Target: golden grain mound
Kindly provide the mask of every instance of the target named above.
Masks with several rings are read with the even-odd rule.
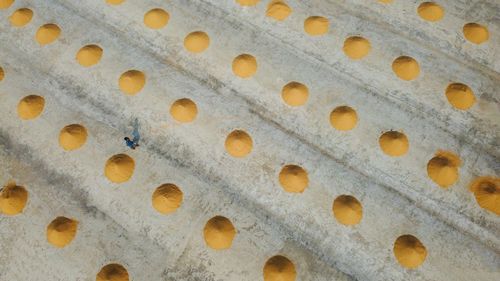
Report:
[[[33,15],[33,11],[27,8],[23,8],[16,10],[9,18],[10,23],[14,26],[17,27],[22,27],[29,23],[32,19]]]
[[[230,220],[225,217],[221,216],[217,216],[210,219],[206,224],[204,228],[204,239],[207,245],[211,248],[217,250],[227,249],[231,247],[234,238],[236,234],[236,230]]]
[[[409,143],[408,139],[405,134],[395,131],[389,131],[382,134],[379,139],[379,144],[383,152],[388,155],[393,157],[397,157],[406,154],[409,148]]]
[[[351,130],[356,126],[358,118],[355,110],[350,107],[346,106],[341,106],[336,108],[331,112],[330,117],[330,122],[331,126],[338,130],[342,131],[346,131]]]
[[[148,27],[152,29],[158,29],[162,28],[167,25],[168,21],[169,21],[170,17],[169,13],[164,10],[159,8],[155,8],[147,12],[144,16],[144,24]]]
[[[292,81],[287,84],[282,88],[282,92],[281,94],[283,101],[287,104],[291,106],[299,106],[304,105],[307,101],[309,95],[309,91],[307,87],[303,84],[298,82]]]
[[[295,281],[297,273],[294,265],[289,259],[285,257],[280,255],[276,255],[267,260],[263,268],[263,273],[264,281]]]
[[[327,18],[319,16],[312,16],[307,18],[304,22],[304,31],[308,34],[313,36],[317,36],[322,35],[328,32],[329,28],[329,22]]]
[[[78,221],[64,217],[60,216],[53,220],[47,227],[47,241],[55,247],[62,248],[68,245],[75,238],[77,230],[78,225]]]
[[[44,108],[45,104],[45,100],[43,97],[36,95],[29,95],[20,100],[18,104],[17,111],[19,117],[23,120],[29,120],[37,118],[42,112]]]
[[[54,41],[58,39],[61,33],[61,29],[55,24],[46,24],[38,28],[35,37],[36,41],[41,45],[45,45],[53,43]]]
[[[103,49],[97,45],[91,44],[93,45],[87,45],[81,48],[78,52],[76,56],[76,59],[81,66],[88,67],[92,66],[98,63],[101,59],[103,53]]]
[[[252,76],[256,73],[257,69],[257,60],[252,55],[246,54],[241,54],[236,57],[233,61],[232,66],[233,73],[237,76],[243,78],[248,78]]]
[[[109,264],[101,268],[99,272],[96,276],[96,281],[129,281],[129,275],[126,269],[122,265],[112,263],[114,264]]]
[[[14,2],[14,0],[0,0],[0,9],[6,9],[10,7]]]
[[[291,14],[292,10],[284,1],[280,0],[274,0],[269,3],[267,8],[266,15],[267,16],[279,21],[283,21],[284,20]]]
[[[470,191],[474,193],[477,202],[479,206],[496,214],[497,216],[500,215],[500,178],[490,177],[479,177],[472,182],[470,186]]]
[[[444,10],[441,6],[436,3],[432,2],[425,2],[421,4],[420,4],[417,10],[417,12],[422,19],[433,22],[441,20],[444,16]]]
[[[461,164],[460,158],[456,154],[449,152],[444,151],[440,151],[427,163],[427,172],[429,177],[437,184],[441,187],[446,188],[452,185],[457,181],[459,176],[458,169]]]
[[[189,34],[188,34],[184,40],[184,47],[190,52],[195,53],[199,53],[204,51],[208,48],[210,43],[210,39],[209,37],[205,32],[201,31],[196,31]]]
[[[120,76],[119,81],[119,87],[122,92],[128,95],[135,95],[140,92],[143,88],[146,82],[146,77],[144,73],[140,71],[136,70],[130,70],[125,72]]]
[[[467,85],[460,83],[451,83],[446,89],[445,94],[449,103],[454,107],[461,110],[467,110],[475,104],[476,100],[475,96],[472,90]]]
[[[84,145],[87,139],[88,134],[86,128],[79,124],[71,124],[66,126],[60,131],[59,140],[59,144],[64,150],[68,151],[75,150],[79,148]]]
[[[164,184],[158,187],[154,192],[152,196],[152,205],[159,213],[164,214],[169,214],[174,212],[181,206],[183,199],[183,194],[181,190],[176,185],[168,183],[169,184]]]
[[[363,211],[361,203],[354,197],[349,195],[341,195],[336,198],[333,203],[333,207],[332,208],[334,216],[339,223],[346,225],[355,225],[359,223],[362,219]]]
[[[291,193],[302,193],[308,186],[309,181],[307,171],[301,167],[296,165],[287,165],[282,168],[279,174],[279,181],[284,190]]]
[[[463,33],[466,39],[471,42],[477,44],[481,44],[489,40],[489,33],[488,29],[484,26],[476,23],[468,23],[463,26]]]
[[[236,0],[236,2],[242,6],[253,6],[257,4],[260,0]]]
[[[106,0],[107,3],[113,5],[117,5],[121,4],[126,0]]]
[[[358,60],[364,57],[369,53],[371,49],[371,45],[369,41],[366,39],[360,36],[353,36],[348,38],[344,41],[343,50],[346,56],[347,56],[352,59],[357,60]]]
[[[420,72],[420,67],[417,61],[414,59],[408,56],[400,56],[394,60],[392,64],[392,68],[394,72],[400,79],[408,81],[416,79],[419,76]]]
[[[28,192],[25,188],[21,186],[17,186],[14,182],[10,182],[0,190],[0,213],[7,215],[15,215],[21,213],[24,209],[26,205],[28,198]]]
[[[235,130],[228,135],[225,142],[225,149],[231,156],[236,157],[245,157],[251,152],[253,147],[253,143],[252,139],[249,134],[242,130]]]
[[[425,260],[427,255],[427,251],[424,245],[415,237],[411,235],[402,235],[395,240],[393,251],[395,256],[397,260],[402,266],[410,269],[414,269],[420,266]]]
[[[196,104],[191,100],[186,98],[182,98],[182,99],[177,100],[172,104],[170,109],[170,113],[173,118],[179,122],[186,123],[192,122],[196,117],[198,112],[198,110]]]
[[[122,183],[128,181],[132,177],[135,167],[135,163],[133,159],[129,156],[125,154],[117,154],[108,159],[105,165],[105,172],[104,170],[105,175],[111,182],[118,183]]]

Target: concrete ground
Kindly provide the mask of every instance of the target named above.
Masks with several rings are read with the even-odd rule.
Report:
[[[480,207],[467,187],[477,176],[500,176],[500,17],[500,2],[493,0],[437,0],[445,10],[445,17],[437,23],[424,22],[415,12],[421,1],[394,0],[390,5],[366,0],[328,0],[286,1],[294,10],[283,23],[265,16],[268,1],[261,0],[256,6],[242,7],[233,0],[126,0],[122,5],[110,6],[103,0],[17,0],[7,9],[0,10],[0,65],[6,74],[0,85],[0,178],[2,186],[12,179],[29,191],[29,200],[22,213],[14,216],[0,215],[0,280],[31,281],[94,280],[101,267],[114,262],[124,265],[132,280],[169,280],[246,281],[263,280],[263,265],[272,255],[284,255],[294,263],[298,280],[500,280],[500,217]],[[438,150],[454,151],[462,161],[457,182],[448,189],[439,188],[426,174],[427,163]],[[202,233],[206,221],[218,214],[230,218],[237,231],[231,249],[216,251],[206,246]],[[403,268],[392,253],[395,239],[404,233],[416,236],[429,252],[423,264],[415,269]],[[68,246],[59,250],[46,242],[46,226],[58,215],[79,220],[77,236]],[[155,211],[150,202],[154,189],[164,183],[176,183],[185,195],[178,211],[165,216]],[[363,219],[356,226],[343,226],[332,215],[332,201],[341,194],[354,195],[363,205]],[[135,160],[136,167],[131,180],[120,184],[110,182],[104,175],[104,164],[110,156],[124,152]],[[297,163],[308,172],[309,185],[303,193],[285,193],[277,178],[282,166]],[[411,142],[409,152],[401,157],[389,157],[379,149],[378,137],[387,130],[402,130]],[[458,110],[449,104],[443,91],[451,82],[461,82],[473,88],[477,101],[468,111]],[[253,138],[253,151],[245,158],[232,158],[223,147],[227,134],[236,129],[243,129]],[[58,144],[59,130],[73,122],[84,125],[90,135],[82,148],[65,152]],[[359,120],[356,128],[346,133],[331,128],[328,117],[333,108],[347,104],[356,109]],[[411,82],[398,79],[391,70],[391,62],[400,55],[410,55],[420,63],[421,75]],[[349,60],[341,50],[345,37],[360,34],[371,41],[372,51],[361,61]],[[135,96],[124,95],[118,87],[118,77],[129,69],[143,70],[148,80],[143,90]],[[309,87],[309,99],[304,106],[290,107],[281,100],[281,88],[290,81],[300,81]],[[34,120],[21,120],[16,113],[19,100],[32,93],[45,97],[44,112]],[[199,111],[194,123],[178,123],[169,113],[170,104],[182,97],[195,101]],[[232,59],[243,52],[257,57],[258,72],[248,80],[234,76],[231,70]],[[183,46],[184,36],[195,30],[204,30],[212,39],[209,48],[201,54],[188,53]],[[463,39],[462,25],[476,20],[489,28],[490,40],[478,46]],[[104,51],[101,62],[89,68],[80,67],[74,56],[86,44],[98,44]],[[328,35],[312,37],[303,32],[304,18],[318,14],[331,20]],[[144,12],[157,7],[167,10],[171,17],[166,27],[154,31],[143,25]],[[33,39],[39,26],[55,22],[63,32],[53,44],[41,46]],[[35,14],[29,24],[21,28],[11,27],[8,18],[17,8],[31,8]],[[140,122],[141,146],[133,151],[124,146],[123,137],[130,134],[135,117]]]

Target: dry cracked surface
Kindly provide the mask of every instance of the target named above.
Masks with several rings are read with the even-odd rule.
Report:
[[[169,1],[107,0],[0,0],[0,204],[0,280],[99,280],[316,281],[341,280],[499,280],[500,276],[500,97],[500,4],[496,0],[449,1],[304,0],[173,0]],[[123,142],[136,126],[140,129],[140,146],[132,150]]]

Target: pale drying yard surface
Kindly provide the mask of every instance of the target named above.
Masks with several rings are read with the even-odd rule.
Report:
[[[29,199],[22,213],[14,216],[0,215],[0,281],[91,281],[105,264],[118,263],[126,268],[132,281],[172,280],[243,281],[263,280],[263,266],[272,255],[285,255],[295,266],[298,281],[357,280],[500,280],[500,216],[479,206],[468,185],[479,176],[500,176],[500,3],[495,0],[439,0],[446,16],[438,22],[423,21],[415,11],[422,1],[397,0],[385,5],[373,0],[285,0],[294,11],[281,23],[265,16],[268,2],[263,0],[255,6],[242,7],[233,0],[127,0],[120,5],[107,5],[104,0],[17,0],[8,9],[0,9],[0,66],[6,74],[0,85],[0,185],[13,180],[29,192]],[[460,157],[459,179],[448,188],[441,188],[427,176],[427,162],[440,150],[451,151]],[[218,214],[229,218],[237,231],[230,249],[216,251],[206,246],[202,231],[207,221]],[[393,252],[394,241],[404,233],[418,237],[428,252],[425,260],[417,269],[406,269],[397,262]],[[76,238],[64,248],[55,248],[46,241],[46,226],[59,215],[79,220]],[[175,183],[184,194],[182,205],[170,215],[159,214],[150,204],[154,189],[165,183]],[[362,204],[363,215],[359,225],[342,226],[332,214],[333,199],[342,194],[352,195]],[[104,166],[108,158],[124,152],[136,161],[132,179],[116,185],[104,176]],[[295,163],[308,171],[309,184],[303,193],[286,193],[277,178],[282,166]],[[381,151],[378,140],[381,133],[392,130],[403,131],[409,141],[409,151],[401,157],[390,157]],[[477,102],[468,110],[457,110],[448,101],[444,92],[449,83],[461,82],[473,89]],[[59,132],[65,125],[81,124],[89,131],[86,143],[78,150],[66,151],[59,146]],[[254,141],[251,153],[242,158],[232,157],[224,148],[225,137],[235,129],[246,131]],[[345,104],[357,110],[358,124],[350,131],[338,131],[329,124],[330,111]],[[392,60],[403,55],[414,57],[420,65],[420,75],[413,81],[400,80],[391,69]],[[137,95],[124,95],[118,86],[119,75],[133,68],[146,74],[146,85]],[[308,102],[295,108],[287,105],[281,97],[281,88],[290,81],[299,81],[309,88]],[[345,38],[358,34],[370,40],[371,52],[361,60],[351,60],[341,51]],[[45,97],[43,114],[32,120],[20,120],[16,107],[23,97],[33,94]],[[170,104],[184,97],[195,102],[199,112],[192,123],[179,123],[169,114]],[[254,55],[259,66],[254,76],[244,80],[231,72],[232,59],[243,53]],[[464,39],[461,26],[469,22],[480,22],[489,28],[489,41],[478,45]],[[183,47],[184,36],[199,29],[210,36],[210,46],[202,53],[192,54]],[[97,44],[104,50],[99,64],[82,68],[74,58],[80,48],[89,44]],[[322,36],[311,36],[304,32],[304,19],[317,14],[329,19],[330,31]],[[154,30],[143,25],[144,14],[152,8],[162,8],[171,15],[166,27]],[[34,39],[38,28],[49,22],[62,28],[59,39],[43,47]],[[123,141],[136,117],[140,123],[141,145],[137,150],[128,150]],[[33,10],[33,19],[24,27],[12,27],[8,16],[23,6]]]

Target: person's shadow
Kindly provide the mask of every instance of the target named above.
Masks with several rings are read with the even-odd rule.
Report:
[[[133,140],[134,144],[138,145],[139,143],[140,138],[139,129],[139,123],[137,118],[135,118],[133,125],[133,133],[132,131]]]
[[[139,132],[139,123],[137,118],[135,118],[133,125],[133,130],[132,135],[133,139],[131,141],[129,137],[125,137],[124,139],[127,146],[135,150],[135,148],[139,146],[140,135]]]

